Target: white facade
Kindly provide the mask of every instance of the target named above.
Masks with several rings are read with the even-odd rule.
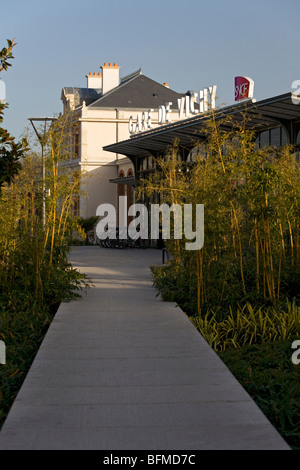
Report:
[[[120,81],[119,74],[120,67],[115,64],[105,64],[101,67],[102,73],[87,74],[87,89],[63,88],[61,97],[64,107],[64,113],[68,110],[75,111],[78,122],[76,155],[70,162],[73,168],[78,167],[85,175],[82,189],[87,193],[88,197],[81,197],[79,215],[83,217],[88,217],[96,214],[96,210],[99,204],[106,203],[114,204],[117,208],[118,185],[108,182],[112,179],[134,173],[133,163],[122,155],[114,154],[103,150],[104,146],[128,139],[130,135],[129,130],[129,121],[135,121],[136,116],[146,111],[143,88],[149,95],[149,106],[153,106],[153,101],[157,100],[158,105],[152,107],[152,115],[151,124],[154,128],[158,125],[159,109],[159,98],[164,97],[167,90],[175,99],[180,95],[170,90],[167,84],[159,84],[142,75],[141,70]],[[170,111],[169,116],[174,121],[178,119],[177,103],[174,102],[174,110]],[[151,94],[148,89],[150,85],[156,91]],[[135,103],[134,108],[129,105]],[[117,105],[120,98],[120,106]]]

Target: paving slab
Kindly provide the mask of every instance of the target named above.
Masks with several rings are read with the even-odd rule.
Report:
[[[0,434],[0,450],[7,450],[267,450],[289,450],[290,448],[213,350],[209,346],[179,307],[172,303],[162,302],[152,284],[150,265],[159,265],[162,259],[161,251],[152,249],[117,250],[94,247],[74,247],[70,254],[71,263],[93,280],[93,285],[80,300],[61,304],[4,424]]]

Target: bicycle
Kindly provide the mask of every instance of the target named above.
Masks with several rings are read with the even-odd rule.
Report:
[[[100,236],[96,235],[96,243],[100,246],[106,248],[115,248],[124,249],[131,248],[129,249],[136,248],[142,248],[144,249],[150,247],[150,241],[147,239],[143,239],[138,235],[134,238],[129,237],[127,233],[127,228],[126,231],[126,238],[124,238],[124,229],[117,227],[114,229],[112,228],[100,234]],[[108,235],[112,232],[112,236]],[[121,233],[122,237],[120,238]]]

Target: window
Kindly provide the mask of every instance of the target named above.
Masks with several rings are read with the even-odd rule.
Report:
[[[259,140],[260,148],[263,148],[270,145],[270,131],[268,130],[260,133]]]
[[[297,135],[296,143],[295,148],[296,146],[295,157],[297,162],[300,162],[300,130]]]
[[[281,128],[275,128],[270,131],[270,144],[271,146],[275,146],[279,147],[281,144]]]
[[[80,135],[79,131],[76,131],[74,135],[73,142],[74,140],[74,149],[73,158],[75,159],[80,158]]]
[[[281,126],[270,130],[267,130],[260,132],[256,140],[256,142],[259,147],[259,148],[263,148],[267,146],[277,146],[275,147],[283,146],[288,144],[288,137],[285,128]]]
[[[208,151],[206,145],[204,144],[200,144],[192,149],[187,158],[187,163],[191,163],[195,161],[198,157],[200,160],[204,160],[207,156]]]
[[[148,158],[146,157],[143,159],[142,170],[147,170],[148,166]]]
[[[155,161],[153,157],[154,156],[150,156],[149,158],[148,156],[148,169],[154,169],[155,167]]]
[[[288,137],[286,132],[284,128],[282,126],[281,128],[281,145],[283,146],[288,144]]]

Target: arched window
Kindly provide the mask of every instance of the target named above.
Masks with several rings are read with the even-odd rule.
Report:
[[[295,153],[295,157],[298,162],[300,162],[300,132],[299,130],[297,135],[296,142],[296,146],[295,144],[296,149]]]
[[[149,156],[151,157],[148,157],[148,167],[149,171],[150,169],[154,169],[155,167],[155,161],[153,156]]]
[[[272,129],[263,131],[259,133],[256,142],[258,144],[259,148],[263,148],[269,146],[273,146],[278,147],[283,146],[288,144],[288,138],[287,133],[284,127],[283,126],[279,126],[279,127]]]
[[[124,196],[125,194],[125,189],[124,184],[120,184],[119,182],[118,187],[118,197],[120,196]],[[120,170],[119,173],[119,178],[124,177],[125,175],[124,171],[122,170]]]
[[[199,158],[199,159],[203,160],[207,157],[208,149],[207,151],[207,146],[204,144],[200,144],[193,148],[188,155],[187,159],[187,163],[191,163],[195,161],[195,160]]]
[[[126,186],[127,204],[127,212],[128,214],[129,207],[134,204],[135,199],[135,195],[134,186],[129,184],[127,185]],[[134,174],[132,168],[129,168],[127,172],[127,177],[134,176]],[[127,222],[128,223],[130,223],[131,219],[132,221],[133,219],[132,215],[131,217],[128,217]]]

